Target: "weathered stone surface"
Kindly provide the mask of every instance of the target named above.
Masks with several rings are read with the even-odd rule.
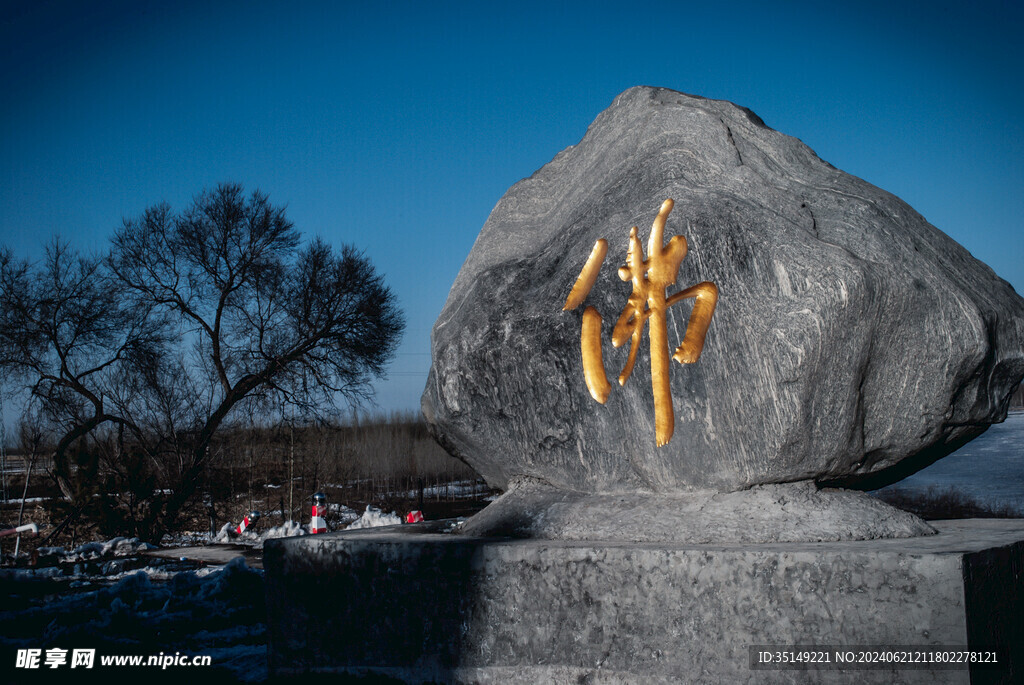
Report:
[[[1024,592],[1016,575],[1024,562],[1024,522],[1017,520],[936,521],[940,534],[906,540],[804,543],[687,545],[604,543],[557,540],[503,540],[440,534],[433,523],[272,540],[265,545],[269,665],[272,676],[347,674],[391,677],[407,683],[886,683],[1019,683],[1024,675]],[[999,650],[997,664],[877,663],[868,668],[838,665],[832,651],[830,664],[805,670],[751,669],[750,646],[802,645],[856,651],[870,645],[909,650],[941,645],[949,649]]]
[[[882,538],[908,538],[935,534],[934,528],[916,516],[893,507],[860,491],[837,489],[820,489],[810,481],[755,486],[746,491],[722,493],[707,490],[676,494],[596,494],[565,491],[530,479],[515,479],[502,497],[466,521],[460,532],[472,536],[573,540],[626,540],[638,543],[684,542],[690,544],[866,540]]]
[[[1024,375],[1024,302],[1009,285],[898,198],[825,163],[800,141],[768,128],[755,114],[732,104],[647,87],[628,90],[594,121],[583,140],[507,191],[486,222],[433,329],[433,365],[423,398],[423,412],[443,445],[501,488],[517,477],[533,478],[567,490],[586,493],[679,493],[700,489],[734,491],[761,484],[804,480],[874,487],[897,480],[942,456],[1004,418],[1010,393]],[[615,273],[624,259],[629,227],[639,225],[642,243],[664,199],[676,200],[664,235],[683,235],[690,245],[676,284],[679,289],[707,280],[717,284],[720,296],[703,355],[696,364],[670,366],[676,432],[670,444],[656,449],[647,332],[632,376],[622,388],[614,384],[630,345],[613,350],[609,334],[631,290]],[[606,405],[595,403],[585,387],[580,350],[581,310],[561,309],[597,238],[609,240],[609,255],[586,301],[602,313],[605,366],[613,386]],[[684,336],[692,299],[668,309],[668,344],[674,348]]]

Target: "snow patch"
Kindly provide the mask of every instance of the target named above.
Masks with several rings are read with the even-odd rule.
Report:
[[[213,539],[212,543],[225,543],[245,545],[258,549],[262,549],[264,542],[270,539],[305,535],[309,533],[308,527],[293,521],[289,521],[281,525],[259,532],[253,525],[240,535],[234,534],[238,526],[232,523],[224,524]]]
[[[133,556],[148,550],[156,549],[156,546],[143,542],[136,538],[116,537],[110,540],[102,542],[90,542],[79,546],[68,552],[64,547],[40,547],[37,552],[41,556],[56,556],[59,563],[71,563],[95,560],[108,556],[124,557]]]
[[[28,604],[12,609],[0,609],[0,645],[11,647],[46,648],[52,646],[95,645],[99,654],[127,653],[131,651],[204,654],[213,657],[213,669],[240,681],[260,681],[266,678],[266,640],[264,590],[262,573],[247,566],[243,558],[236,558],[223,567],[176,573],[162,580],[148,568],[125,576],[112,586],[92,591],[37,597]]]
[[[378,527],[396,525],[401,525],[402,521],[397,513],[385,513],[381,510],[375,507],[368,505],[362,516],[347,527],[348,530],[360,529]]]

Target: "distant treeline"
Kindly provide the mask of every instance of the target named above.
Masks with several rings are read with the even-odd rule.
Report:
[[[348,502],[387,504],[389,499],[402,499],[396,494],[417,490],[421,485],[436,492],[452,481],[475,480],[480,477],[469,466],[445,452],[430,435],[421,416],[413,411],[355,417],[344,423],[302,425],[285,422],[269,427],[234,428],[218,437],[211,449],[212,467],[206,488],[213,499],[228,502],[265,500],[266,507],[291,511],[293,520],[302,520],[309,507],[309,497],[318,490],[343,491]]]
[[[195,497],[177,529],[199,531],[230,521],[238,522],[249,510],[257,510],[273,525],[288,520],[308,522],[312,493],[324,491],[332,505],[344,505],[358,510],[370,504],[390,510],[416,509],[421,490],[436,508],[447,500],[466,499],[468,489],[478,500],[491,493],[470,467],[446,453],[431,436],[418,412],[353,416],[344,422],[319,423],[285,420],[266,425],[238,424],[222,428],[211,443],[207,467]],[[149,501],[167,486],[147,475],[134,478],[132,449],[116,440],[117,434],[101,433],[79,442],[69,474],[83,486],[70,502],[56,485],[46,439],[8,460],[4,471],[5,517],[37,521],[51,529],[64,523],[60,540],[83,540],[97,535],[139,535]],[[19,504],[23,493],[34,500],[24,512]]]

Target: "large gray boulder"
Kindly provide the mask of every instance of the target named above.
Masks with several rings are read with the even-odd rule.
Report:
[[[663,89],[639,87],[624,92],[593,122],[583,140],[510,189],[490,214],[458,276],[432,332],[433,365],[422,400],[423,411],[439,442],[499,488],[525,482],[572,493],[675,495],[690,492],[731,492],[765,484],[810,481],[835,486],[877,487],[931,463],[1005,418],[1010,395],[1024,375],[1024,302],[1007,283],[898,198],[823,161],[801,141],[773,130],[746,108]],[[632,289],[615,274],[625,258],[630,226],[638,225],[643,244],[664,199],[675,199],[664,236],[683,235],[690,245],[673,292],[706,280],[718,285],[719,299],[701,358],[693,364],[670,363],[669,373],[676,428],[669,444],[656,448],[648,332],[645,327],[633,376],[621,387],[615,382],[631,345],[613,349],[610,332]],[[608,239],[609,254],[585,302],[603,315],[602,351],[612,389],[604,405],[593,400],[584,381],[580,338],[583,307],[563,312],[566,298],[598,238]],[[668,345],[674,349],[686,332],[692,299],[668,309]]]

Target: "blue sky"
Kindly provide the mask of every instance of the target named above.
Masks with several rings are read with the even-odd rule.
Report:
[[[162,200],[181,208],[202,188],[232,180],[269,193],[303,232],[363,249],[396,293],[407,318],[407,336],[376,397],[381,409],[417,409],[429,366],[429,331],[483,222],[504,191],[582,137],[588,124],[624,89],[639,84],[661,86],[747,105],[774,128],[801,139],[832,164],[896,194],[1024,293],[1024,59],[1020,50],[1024,13],[1017,2],[730,2],[711,8],[707,2],[373,2],[48,2],[0,2],[0,240],[22,256],[38,257],[47,239],[57,233],[82,250],[98,250],[121,221]]]

